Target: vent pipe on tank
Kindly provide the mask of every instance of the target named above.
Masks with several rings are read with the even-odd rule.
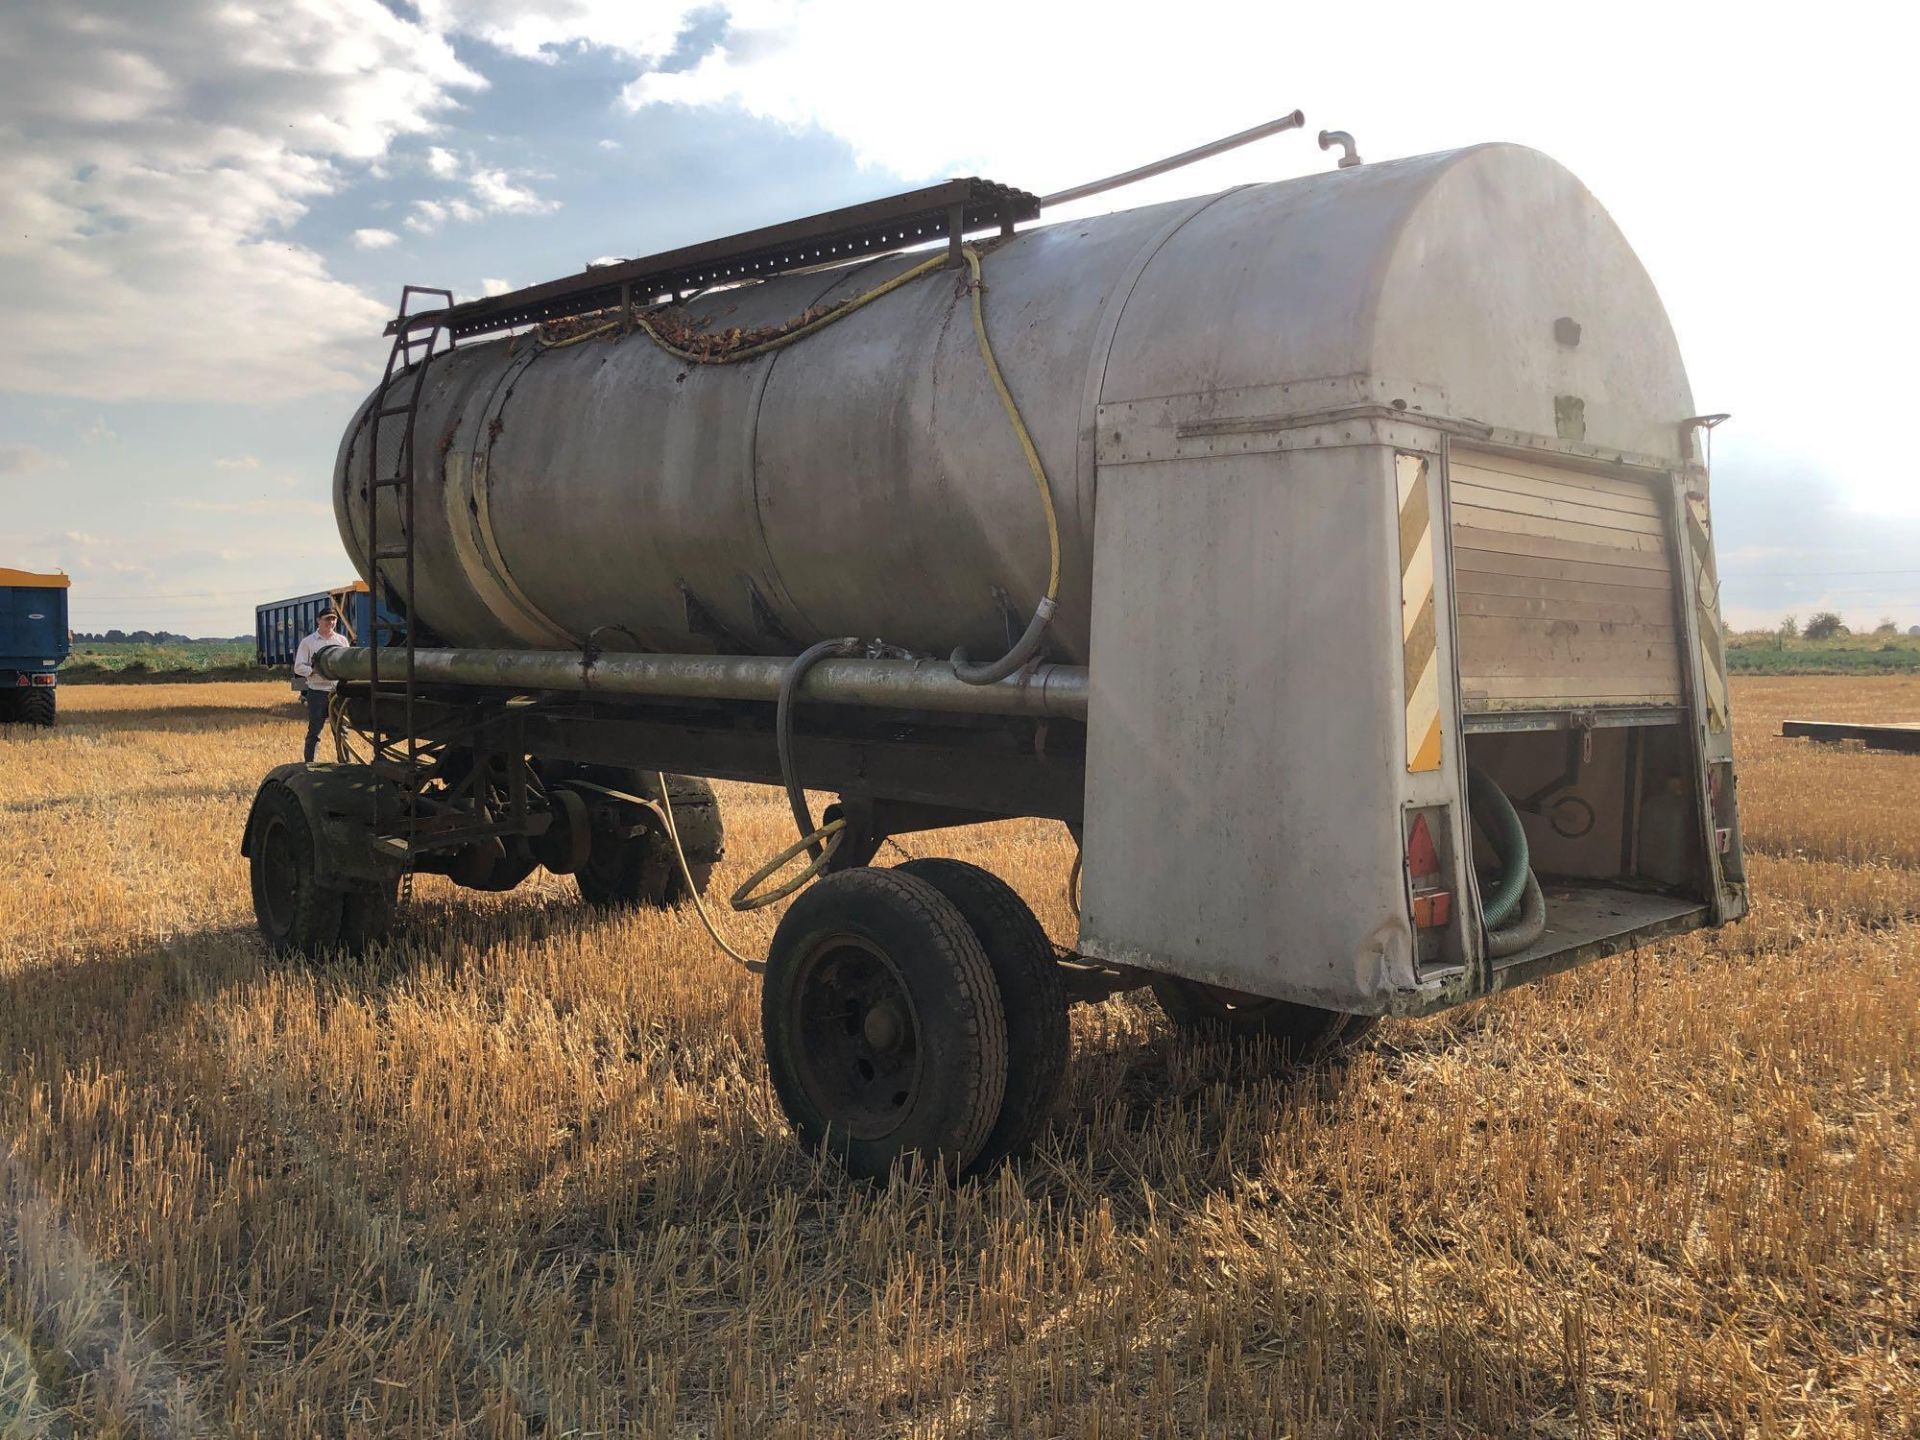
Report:
[[[1356,143],[1349,132],[1324,130],[1319,133],[1318,140],[1319,147],[1324,151],[1340,145],[1344,152],[1337,167],[1343,169],[1356,167],[1364,163],[1357,151]]]
[[[1304,113],[1298,109],[1283,117],[1158,161],[1099,180],[1041,197],[1042,208],[1064,204],[1108,191],[1188,165],[1277,133],[1303,127]]]

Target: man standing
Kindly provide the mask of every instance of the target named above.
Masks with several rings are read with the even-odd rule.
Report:
[[[313,763],[319,737],[327,722],[329,707],[337,682],[317,672],[314,667],[314,658],[323,650],[346,647],[347,641],[336,632],[337,617],[331,609],[324,609],[318,614],[316,631],[304,637],[297,648],[293,668],[296,679],[304,682],[302,692],[307,708],[308,726],[305,741],[304,758],[307,763]]]

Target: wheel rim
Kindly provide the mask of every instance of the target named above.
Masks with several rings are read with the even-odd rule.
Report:
[[[279,817],[269,817],[259,838],[260,868],[260,901],[269,925],[275,935],[286,935],[293,925],[299,882],[299,868],[290,830]]]
[[[911,1113],[923,1070],[917,1014],[899,971],[885,953],[860,936],[829,935],[814,944],[800,963],[793,993],[799,1020],[798,1075],[813,1105],[831,1129],[856,1140],[876,1140],[893,1132]]]

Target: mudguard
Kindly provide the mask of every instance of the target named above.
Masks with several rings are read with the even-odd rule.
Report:
[[[348,764],[302,764],[297,762],[274,767],[263,780],[248,815],[240,848],[241,856],[250,856],[260,795],[272,786],[283,786],[296,796],[311,825],[314,842],[316,877],[320,884],[341,889],[370,889],[392,884],[404,868],[398,858],[377,851],[371,842],[378,831],[398,826],[406,803],[398,786],[375,775],[369,766]]]

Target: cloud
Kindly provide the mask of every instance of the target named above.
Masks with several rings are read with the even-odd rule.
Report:
[[[466,180],[469,198],[456,195],[439,199],[421,199],[412,203],[411,212],[403,223],[409,229],[421,235],[434,233],[449,221],[463,223],[475,221],[490,214],[533,215],[550,213],[560,208],[558,202],[540,196],[509,171],[498,168],[482,168],[474,171]]]
[[[285,497],[239,501],[213,501],[181,497],[167,502],[169,508],[192,513],[257,517],[278,515],[321,518],[332,518],[332,506],[317,501]]]
[[[452,151],[438,146],[428,147],[425,155],[426,165],[431,174],[439,178],[450,179],[457,175],[460,167],[459,159]]]
[[[483,211],[462,199],[456,198],[446,201],[419,200],[414,202],[411,213],[404,222],[406,228],[421,234],[429,234],[439,229],[448,220],[467,222],[479,219]]]
[[[353,231],[351,237],[353,244],[358,248],[364,250],[375,250],[387,248],[396,243],[400,237],[392,231],[380,228],[361,228]]]
[[[214,463],[217,468],[225,470],[258,470],[260,463],[258,457],[249,453],[234,456],[217,458]]]
[[[271,399],[362,384],[367,339],[387,307],[330,275],[321,256],[287,235],[314,199],[341,189],[398,136],[427,132],[460,92],[485,83],[458,60],[447,38],[373,0],[267,0],[243,7],[214,0],[92,0],[88,3],[17,7],[0,33],[0,192],[8,196],[9,219],[0,235],[0,271],[7,273],[9,342],[0,355],[0,389],[107,399]]]
[[[415,0],[423,22],[438,32],[470,35],[518,57],[551,62],[559,58],[559,52],[588,43],[648,61],[670,55],[688,16],[708,7],[651,1],[637,5],[630,0]]]
[[[481,169],[469,176],[469,186],[484,211],[495,213],[520,214],[548,213],[559,208],[558,203],[544,199],[512,178],[507,171],[498,169]]]
[[[481,282],[483,296],[494,296],[507,293],[514,288],[510,282],[504,279],[494,278],[483,278]]]
[[[0,476],[23,475],[45,468],[64,469],[68,463],[64,458],[31,445],[0,446]]]
[[[597,143],[597,148],[606,151],[618,151],[623,148],[620,141],[609,138],[601,138]]]

